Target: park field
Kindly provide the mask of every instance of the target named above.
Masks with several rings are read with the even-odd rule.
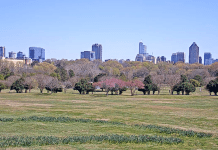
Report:
[[[69,90],[65,93],[59,93],[47,94],[46,92],[40,95],[39,90],[32,90],[31,93],[9,93],[9,89],[3,90],[0,94],[0,148],[7,149],[176,149],[218,149],[218,96],[210,96],[202,87],[202,91],[198,88],[195,93],[191,93],[191,95],[169,95],[168,89],[163,89],[159,95],[143,95],[138,91],[135,96],[131,96],[129,91],[124,92],[123,95],[109,95],[106,97],[105,92],[98,91],[88,95],[80,95],[77,91]],[[101,135],[117,137],[118,140],[93,140],[62,143],[52,142],[39,143],[35,142],[24,144],[13,145],[13,137],[19,138],[34,137],[42,136],[46,138],[51,138],[82,137],[99,136]],[[148,135],[148,138],[174,138],[171,142],[152,140],[143,142],[132,140],[126,140],[132,135],[137,136]],[[183,133],[192,129],[191,135]],[[119,140],[121,135],[126,141]],[[12,138],[6,142],[5,137]],[[183,142],[173,142],[177,139]],[[197,136],[201,134],[211,136]],[[150,128],[146,125],[153,125]]]

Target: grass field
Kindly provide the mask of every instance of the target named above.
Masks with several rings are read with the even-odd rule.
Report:
[[[70,137],[76,136],[107,135],[114,135],[114,134],[126,136],[135,135],[135,136],[144,135],[170,137],[180,138],[184,142],[176,144],[172,144],[153,142],[138,143],[134,142],[120,143],[106,141],[91,141],[82,143],[78,142],[68,144],[44,145],[40,145],[34,144],[30,146],[17,147],[11,146],[2,148],[15,149],[146,149],[218,149],[218,96],[211,96],[204,90],[198,90],[190,95],[169,95],[167,90],[163,89],[159,95],[142,95],[141,91],[134,96],[130,96],[130,91],[126,91],[123,95],[109,95],[106,97],[104,92],[97,92],[87,95],[80,95],[77,91],[69,90],[65,93],[49,94],[46,93],[40,94],[38,90],[34,90],[30,93],[8,93],[10,90],[3,90],[0,94],[0,118],[13,118],[13,121],[4,122],[0,120],[0,137],[22,136],[27,137],[39,136]],[[212,137],[206,137],[200,138],[196,136],[191,137],[180,135],[177,133],[168,133],[150,129],[137,127],[135,124],[142,125],[154,125],[163,127],[167,127],[175,129],[190,130],[197,132],[212,133]],[[32,120],[20,121],[19,118],[32,116],[43,117],[67,117],[81,119],[90,119],[90,122],[75,121],[63,122]],[[113,124],[112,122],[123,123],[121,124]],[[103,120],[103,122],[96,122],[96,120]],[[0,143],[3,141],[0,138]]]

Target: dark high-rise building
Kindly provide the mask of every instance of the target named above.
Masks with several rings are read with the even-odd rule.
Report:
[[[177,62],[181,62],[185,63],[185,53],[183,52],[177,52]]]
[[[10,52],[9,53],[9,58],[15,59],[16,57],[16,53],[12,51]]]
[[[156,61],[158,64],[161,60],[162,59],[158,56],[156,60]]]
[[[198,63],[199,63],[199,48],[195,42],[189,47],[189,64]]]
[[[199,64],[202,64],[202,58],[203,57],[199,56]]]
[[[17,54],[17,59],[24,59],[25,58],[25,54],[22,53],[24,52],[19,51]]]
[[[92,45],[92,51],[96,52],[95,53],[95,59],[98,59],[102,61],[102,45],[100,44],[96,44],[98,43]]]
[[[0,47],[0,57],[5,57],[5,47]]]
[[[166,57],[162,56],[161,57],[161,61],[166,62]]]
[[[29,47],[29,58],[30,58],[34,61],[40,61],[38,62],[43,61],[45,60],[45,49],[37,47]]]
[[[91,61],[95,60],[95,52],[91,51],[83,51],[85,52],[81,52],[81,59],[84,58],[85,58]]]
[[[212,54],[208,52],[205,52],[204,55],[204,65],[209,65],[207,64],[206,63],[207,58],[208,60],[212,58]]]
[[[171,57],[171,62],[176,63],[177,61],[177,53],[173,53]]]

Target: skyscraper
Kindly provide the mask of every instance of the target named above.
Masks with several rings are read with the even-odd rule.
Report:
[[[98,59],[102,61],[102,45],[97,43],[95,44],[93,44],[92,47],[92,51],[96,52],[95,53],[95,59]]]
[[[5,57],[5,47],[0,47],[0,57]]]
[[[24,52],[19,51],[17,54],[17,59],[24,59],[25,58],[25,54],[22,53]]]
[[[145,44],[144,46],[142,42],[139,42],[139,54],[147,55],[146,54],[147,48]]]
[[[10,52],[9,53],[9,58],[15,59],[16,57],[16,53],[12,51]]]
[[[85,58],[91,61],[95,60],[95,52],[93,51],[83,51],[85,52],[81,52],[81,59],[84,58]]]
[[[203,57],[199,56],[199,64],[202,64],[202,58]]]
[[[185,53],[183,52],[177,52],[177,62],[183,62],[184,64],[185,60]]]
[[[34,61],[44,61],[45,59],[45,49],[37,47],[29,47],[29,58],[30,58]]]
[[[208,52],[205,52],[204,55],[204,65],[208,65],[210,64],[206,64],[206,60],[208,59],[208,60],[212,58],[212,54]]]
[[[161,60],[162,62],[166,62],[166,57],[165,56],[161,56]]]
[[[173,53],[171,57],[171,62],[176,63],[177,61],[177,53]]]
[[[199,63],[199,48],[195,42],[193,42],[193,43],[189,48],[189,64],[198,63]]]
[[[135,57],[135,61],[137,61],[144,62],[146,59],[144,55],[142,54],[137,54],[136,59]]]

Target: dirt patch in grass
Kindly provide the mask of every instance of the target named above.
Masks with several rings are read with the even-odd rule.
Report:
[[[67,102],[80,103],[90,103],[90,101],[78,100],[62,100],[60,101]]]
[[[97,118],[96,120],[109,121],[111,119],[106,119],[102,118],[102,119]]]
[[[164,110],[179,110],[186,111],[184,110],[198,111],[203,111],[200,109],[186,108],[177,107],[165,106],[160,106],[146,105],[146,107],[155,108],[153,109],[157,109],[161,110],[159,109]]]
[[[155,100],[155,101],[152,102],[154,103],[174,103],[174,102],[162,101]]]
[[[33,106],[46,107],[50,107],[54,105],[48,104],[44,104],[30,103],[17,102],[15,101],[8,100],[6,101],[0,101],[0,105],[4,105],[13,107],[28,106]]]
[[[147,101],[177,101],[182,99],[159,99],[161,100],[155,99],[149,99],[145,97],[146,98],[139,98],[135,97],[137,98],[125,98],[125,100],[138,100],[142,101],[140,100]]]

